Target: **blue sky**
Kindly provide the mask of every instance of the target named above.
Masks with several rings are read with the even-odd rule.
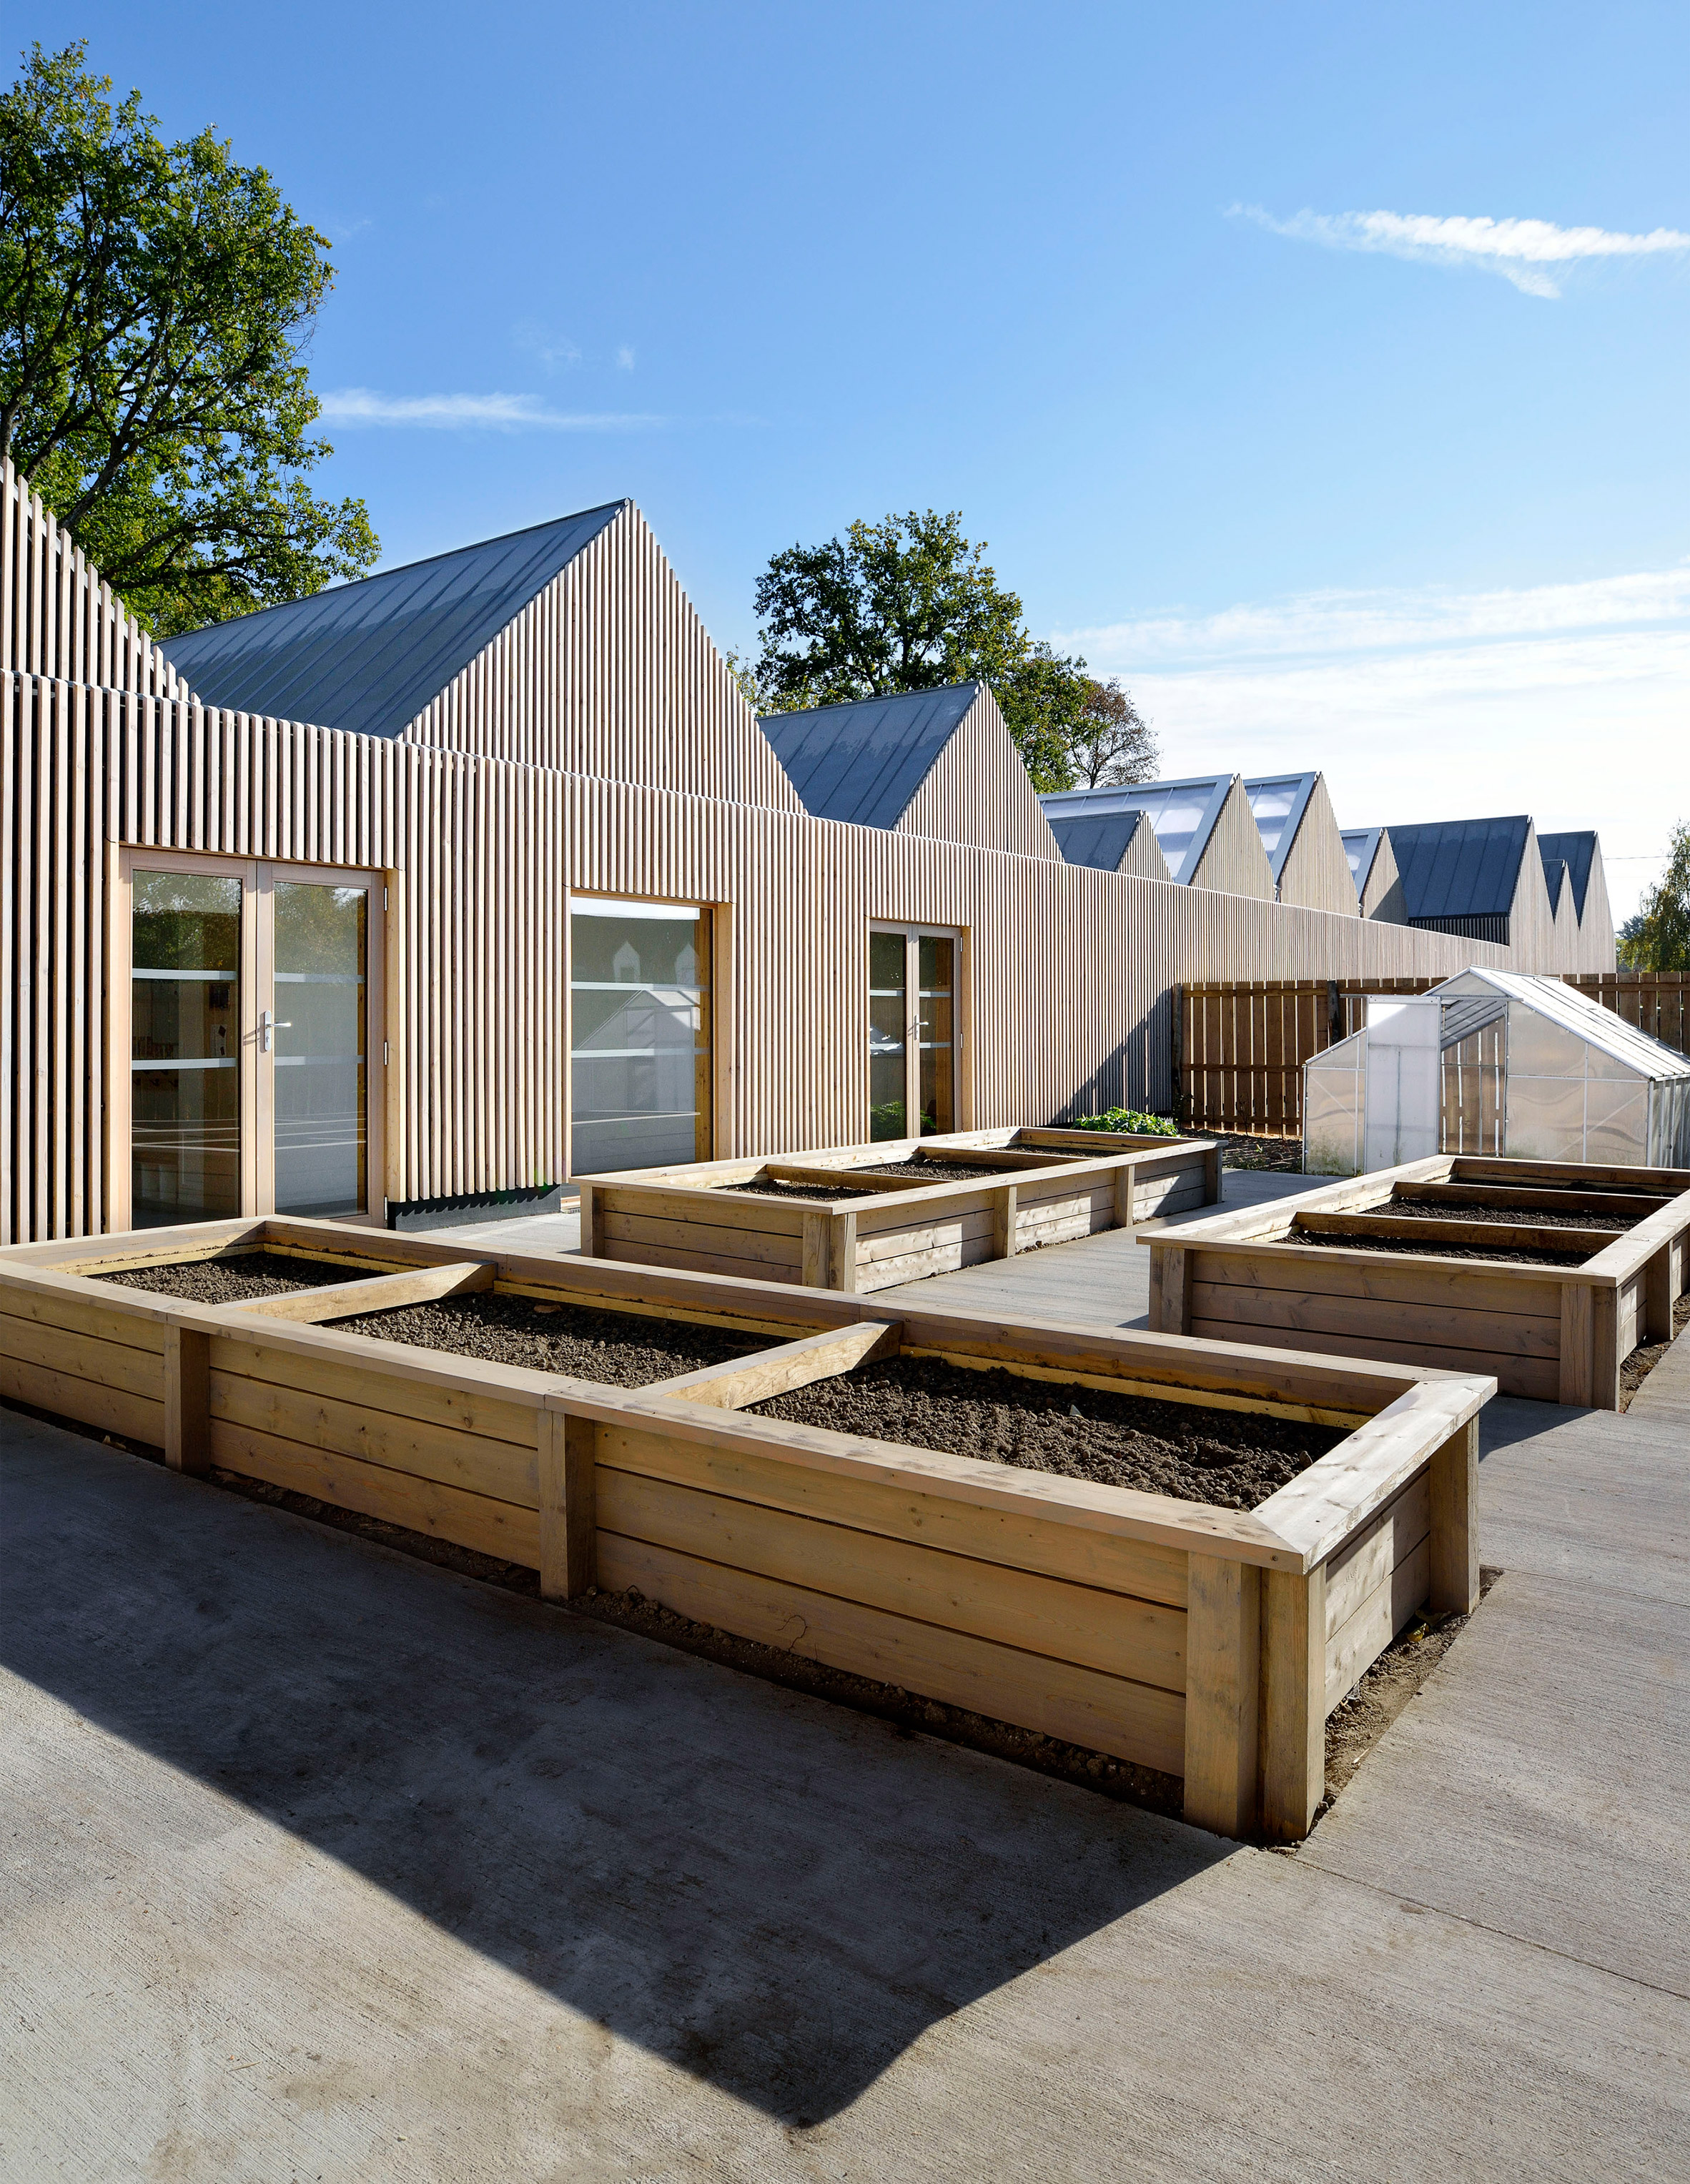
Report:
[[[391,564],[622,495],[639,500],[717,639],[746,649],[755,576],[771,550],[896,508],[957,508],[1041,631],[1123,677],[1156,722],[1168,771],[1321,766],[1346,824],[1530,809],[1543,827],[1599,825],[1622,911],[1653,873],[1672,819],[1690,816],[1690,172],[1682,156],[1690,17],[1682,8],[761,6],[217,8],[25,7],[11,22],[52,47],[86,34],[94,65],[141,91],[170,134],[215,124],[332,239],[337,279],[312,353],[336,449],[326,482],[365,497]]]

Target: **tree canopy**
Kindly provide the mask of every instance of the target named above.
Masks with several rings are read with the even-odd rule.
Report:
[[[1665,972],[1690,972],[1690,822],[1679,822],[1673,831],[1665,871],[1655,886],[1646,892],[1637,913],[1623,924],[1619,938],[1619,959],[1626,968]]]
[[[326,238],[295,217],[265,169],[240,167],[211,131],[167,145],[135,92],[114,105],[110,78],[89,74],[84,42],[49,56],[37,43],[0,103],[0,444],[125,601],[164,636],[320,589],[333,577],[363,575],[379,552],[363,500],[316,498],[303,476],[332,450],[310,431],[319,412],[301,354],[332,276]]]
[[[990,686],[1036,788],[1046,792],[1092,780],[1145,778],[1157,756],[1146,728],[1116,684],[1102,685],[1086,674],[1085,660],[1063,656],[1028,631],[1019,596],[1000,585],[984,547],[963,537],[961,514],[929,511],[851,524],[844,538],[775,553],[758,582],[754,601],[762,637],[760,657],[749,678],[742,662],[735,662],[744,688],[749,680],[762,710],[797,710],[981,679]],[[1090,755],[1107,743],[1110,753],[1098,766],[1140,769],[1091,776]],[[1124,703],[1141,738],[1123,741],[1118,710]]]

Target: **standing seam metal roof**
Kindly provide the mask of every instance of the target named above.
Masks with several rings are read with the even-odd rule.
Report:
[[[1581,922],[1584,914],[1589,880],[1598,844],[1598,835],[1592,831],[1571,831],[1538,836],[1538,842],[1547,873],[1553,862],[1563,863],[1573,885],[1576,910]],[[1558,899],[1558,892],[1552,884],[1552,906]]]
[[[207,705],[387,738],[395,738],[522,609],[630,504],[623,499],[167,640],[162,649],[179,675]]]
[[[760,723],[806,811],[817,817],[890,829],[896,825],[950,739],[975,704],[982,685],[971,680],[960,684],[790,713],[761,716]]]
[[[1072,865],[1111,872],[1118,871],[1140,826],[1149,823],[1142,810],[1134,809],[1117,813],[1086,814],[1051,819],[1050,824],[1065,861]]]
[[[1525,816],[1513,816],[1388,827],[1409,918],[1505,916],[1512,908],[1531,822]]]

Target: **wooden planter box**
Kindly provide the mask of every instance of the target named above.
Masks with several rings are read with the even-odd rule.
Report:
[[[582,1253],[589,1256],[693,1268],[714,1273],[863,1293],[1220,1201],[1221,1149],[1211,1141],[1060,1129],[1006,1128],[823,1150],[789,1157],[723,1161],[580,1178]],[[760,1179],[838,1185],[843,1172],[871,1162],[906,1159],[918,1152],[939,1167],[945,1155],[1003,1168],[1003,1181],[923,1182],[864,1175],[859,1199],[812,1205],[730,1187]]]
[[[1182,1225],[1177,1234],[1152,1238],[1150,1325],[1162,1331],[1265,1345],[1294,1342],[1305,1350],[1493,1374],[1503,1393],[1616,1410],[1622,1360],[1642,1342],[1670,1339],[1674,1303],[1690,1284],[1690,1171],[1442,1156],[1365,1175],[1289,1201]],[[1571,1268],[1498,1262],[1300,1245],[1297,1228],[1305,1217],[1385,1214],[1397,1184],[1458,1186],[1477,1192],[1537,1190],[1546,1206],[1589,1213],[1592,1230],[1601,1231],[1604,1190],[1653,1190],[1663,1200],[1659,1209]],[[1568,1231],[1524,1226],[1509,1234],[1555,1249],[1567,1246]],[[1482,1245],[1487,1232],[1475,1227],[1471,1242]]]
[[[0,1390],[20,1399],[156,1444],[184,1472],[224,1467],[538,1569],[547,1597],[633,1586],[694,1619],[1184,1779],[1187,1816],[1222,1833],[1293,1840],[1307,1831],[1323,1792],[1325,1717],[1414,1612],[1470,1609],[1477,1599],[1476,1415],[1495,1382],[1141,1334],[980,1321],[952,1310],[869,1307],[850,1297],[601,1262],[540,1261],[315,1223],[271,1220],[0,1251]],[[744,1407],[896,1349],[1051,1379],[1349,1426],[1336,1449],[1247,1513],[741,1414]],[[374,1285],[209,1307],[100,1283],[75,1270],[144,1253],[159,1261],[255,1243],[397,1265],[385,1301],[477,1286],[770,1331],[760,1353],[633,1391],[337,1332],[310,1318],[379,1306]]]

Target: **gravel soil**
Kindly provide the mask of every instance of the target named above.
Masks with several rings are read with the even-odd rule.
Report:
[[[1424,1256],[1460,1260],[1478,1260],[1492,1262],[1564,1266],[1582,1264],[1592,1254],[1583,1248],[1561,1251],[1538,1248],[1470,1246],[1434,1240],[1423,1243],[1368,1234],[1293,1229],[1286,1240],[1307,1247],[1365,1251],[1403,1256]]]
[[[1023,1378],[1001,1369],[977,1370],[934,1358],[882,1359],[750,1407],[756,1415],[1236,1509],[1254,1508],[1345,1438],[1344,1429]]]
[[[917,1178],[936,1184],[985,1179],[1001,1182],[1012,1178],[1018,1171],[991,1167],[913,1158],[896,1162],[858,1165],[841,1173],[869,1177]],[[812,1202],[832,1202],[858,1198],[867,1194],[857,1185],[834,1186],[793,1183],[761,1178],[741,1184],[711,1186],[715,1190],[728,1190]],[[1055,1155],[1052,1160],[1082,1156]]]
[[[807,1203],[827,1203],[861,1198],[864,1194],[860,1188],[804,1184],[759,1178],[741,1183],[710,1186],[711,1190],[726,1190],[790,1200]]]
[[[210,1305],[286,1294],[375,1276],[381,1269],[363,1270],[345,1263],[259,1251],[227,1256],[103,1273],[92,1278],[114,1284]]]
[[[1650,1371],[1664,1359],[1670,1346],[1667,1340],[1640,1346],[1621,1363],[1620,1409],[1625,1410]],[[1681,1337],[1690,1323],[1690,1292],[1675,1304],[1673,1320],[1674,1340]]]
[[[486,1292],[473,1293],[333,1321],[337,1330],[625,1387],[635,1387],[768,1348],[778,1338],[716,1327]]]
[[[1200,1138],[1219,1143],[1223,1149],[1223,1168],[1282,1173],[1302,1173],[1302,1144],[1300,1138],[1272,1138],[1246,1134],[1230,1134],[1207,1129],[1195,1124],[1181,1134],[1185,1136]]]
[[[1494,1206],[1447,1205],[1394,1198],[1384,1206],[1368,1210],[1408,1218],[1438,1219],[1506,1225],[1613,1230],[1627,1230],[1645,1217],[1644,1212],[1592,1214],[1549,1211],[1533,1206],[1513,1208]]]

